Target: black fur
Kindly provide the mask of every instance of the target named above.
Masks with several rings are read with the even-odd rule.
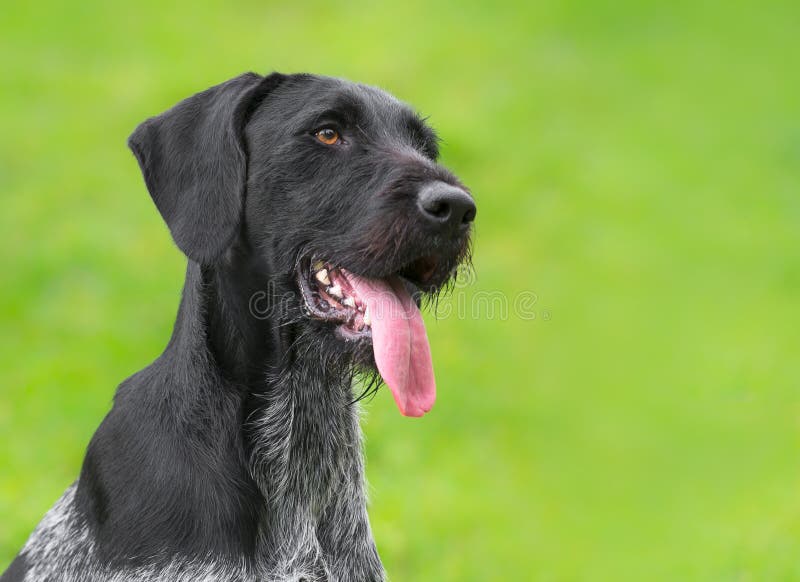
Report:
[[[16,557],[5,572],[0,578],[4,582],[22,582],[25,578],[28,568],[25,556],[20,554],[16,556]]]
[[[110,579],[116,572],[139,572],[128,579],[166,579],[178,572],[192,579],[188,564],[229,564],[219,579],[239,579],[382,580],[384,576],[367,522],[357,413],[350,384],[355,373],[376,379],[369,341],[344,342],[333,332],[334,324],[307,317],[297,287],[297,272],[318,256],[364,276],[378,278],[400,273],[429,296],[434,296],[468,254],[469,227],[448,233],[421,219],[416,197],[422,185],[437,181],[462,187],[455,177],[437,163],[437,136],[412,110],[380,90],[340,80],[310,75],[247,74],[198,94],[140,125],[128,141],[140,165],[148,190],[179,247],[189,259],[183,295],[173,334],[162,356],[119,386],[113,407],[91,440],[75,492],[70,528],[92,542],[51,554],[38,548],[55,534],[36,533],[1,581],[20,580],[29,568],[29,581],[48,578],[42,556],[62,564],[65,580]],[[414,261],[423,256],[437,257],[435,272],[415,280]],[[322,127],[335,127],[343,141],[330,147],[313,136]],[[259,296],[266,316],[254,317],[252,299]]]

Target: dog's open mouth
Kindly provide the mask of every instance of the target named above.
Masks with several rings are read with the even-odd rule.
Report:
[[[358,293],[351,282],[347,272],[322,261],[315,261],[305,275],[301,274],[300,287],[306,307],[311,317],[324,321],[341,324],[335,329],[337,333],[343,340],[368,340],[371,336],[371,314],[365,301]]]
[[[435,383],[428,339],[418,304],[409,291],[409,286],[424,286],[430,282],[438,264],[434,258],[420,258],[396,274],[381,279],[363,277],[324,261],[309,261],[299,268],[298,283],[306,310],[311,318],[336,324],[335,333],[344,341],[371,341],[375,362],[382,377],[389,387],[402,414],[409,416],[421,416],[431,409],[435,400]]]

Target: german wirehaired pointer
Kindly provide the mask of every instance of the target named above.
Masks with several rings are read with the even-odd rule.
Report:
[[[422,416],[434,405],[435,387],[429,346],[419,306],[449,283],[457,266],[467,259],[471,227],[476,211],[473,198],[455,176],[438,164],[436,134],[410,108],[381,90],[332,78],[303,74],[261,76],[249,73],[199,93],[141,124],[129,139],[151,197],[188,262],[184,290],[172,337],[160,358],[119,385],[112,408],[90,442],[79,478],[45,516],[2,578],[2,582],[86,581],[313,581],[366,582],[386,579],[368,523],[361,451],[358,401],[363,392],[352,387],[355,374],[368,391],[384,381],[404,416]]]

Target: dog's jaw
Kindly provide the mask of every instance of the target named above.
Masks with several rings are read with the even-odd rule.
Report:
[[[398,274],[379,279],[364,277],[322,261],[314,261],[309,272],[305,267],[299,270],[297,279],[305,310],[310,317],[334,325],[333,332],[340,340],[371,345],[373,360],[381,377],[390,389],[400,411],[405,416],[421,416],[431,410],[435,401],[436,390],[430,348],[423,320],[419,308],[419,292],[412,297],[406,287],[407,283]],[[435,262],[421,261],[424,276],[429,276],[435,268]]]

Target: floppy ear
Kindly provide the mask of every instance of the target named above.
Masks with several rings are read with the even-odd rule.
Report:
[[[246,181],[247,157],[243,140],[243,131],[248,118],[266,94],[286,78],[277,72],[265,77],[251,73],[247,73],[183,100],[169,110],[140,124],[129,138],[128,144],[138,161],[147,187],[155,204],[170,230],[174,241],[189,259],[203,264],[211,262],[230,246],[239,229]]]

